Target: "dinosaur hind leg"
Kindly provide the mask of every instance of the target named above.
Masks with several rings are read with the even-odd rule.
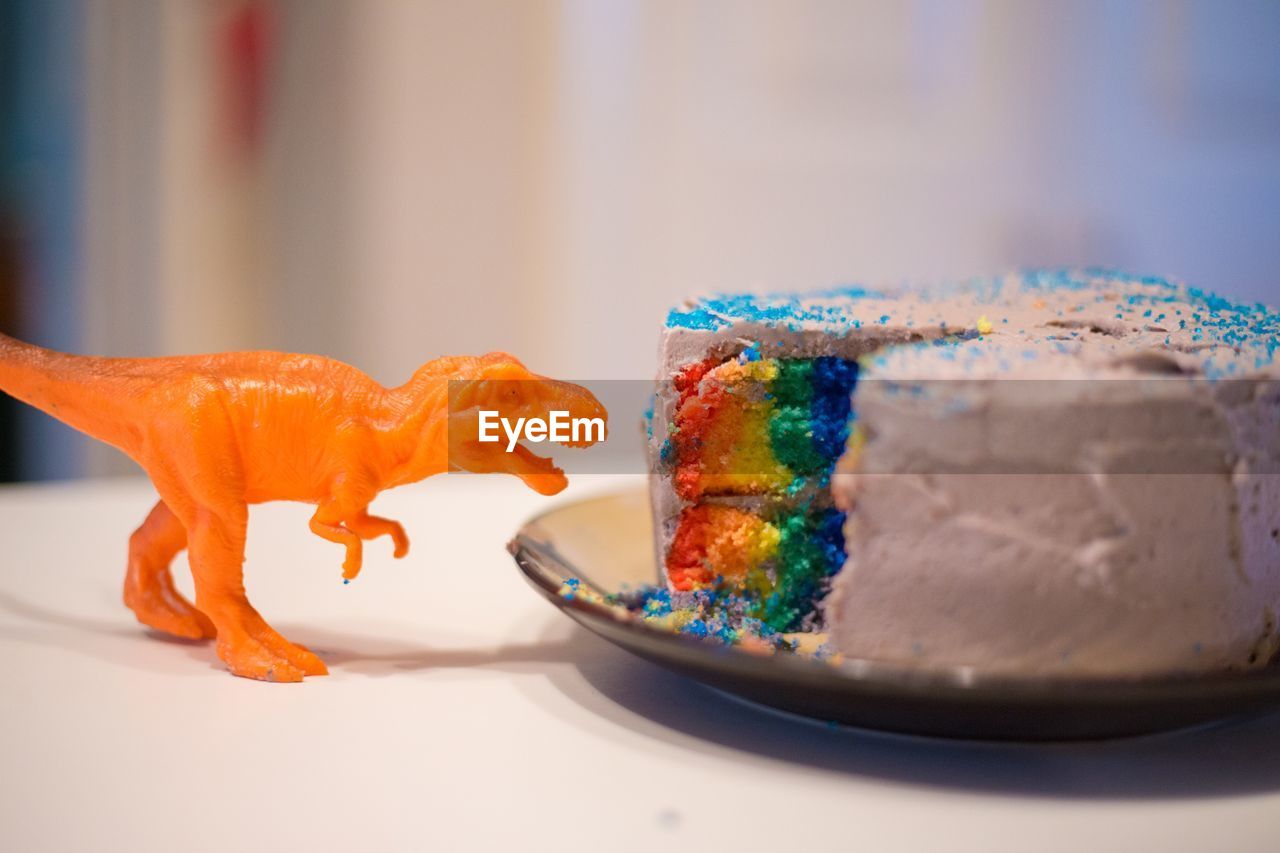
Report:
[[[175,556],[187,546],[186,529],[162,499],[157,503],[143,523],[130,538],[128,564],[123,593],[124,601],[141,623],[168,634],[191,639],[209,639],[215,636],[214,624],[175,588],[169,566]]]
[[[199,608],[212,620],[217,632],[217,653],[234,675],[268,681],[287,682],[301,681],[305,675],[324,675],[328,672],[322,660],[312,652],[288,641],[268,625],[248,601],[243,584],[244,547],[247,525],[247,508],[241,505],[235,508],[224,507],[222,512],[204,509],[195,512],[190,532],[191,561]]]

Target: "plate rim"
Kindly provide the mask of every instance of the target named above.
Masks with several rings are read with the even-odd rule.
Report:
[[[1134,678],[1108,677],[1023,676],[977,672],[969,667],[912,668],[863,659],[845,659],[838,663],[775,653],[759,653],[667,630],[644,621],[620,606],[604,604],[582,596],[566,597],[560,592],[566,577],[550,566],[569,562],[555,556],[554,547],[537,539],[533,531],[549,517],[578,506],[636,496],[640,489],[617,490],[558,504],[526,519],[506,547],[526,580],[555,606],[581,621],[603,621],[642,634],[646,639],[705,660],[705,664],[752,670],[755,675],[805,681],[824,689],[843,687],[864,696],[877,691],[901,696],[926,694],[935,701],[1040,705],[1055,701],[1095,701],[1102,703],[1216,698],[1224,700],[1273,694],[1280,700],[1280,666],[1273,665],[1245,672],[1175,673]],[[588,578],[578,579],[598,593],[606,594]]]

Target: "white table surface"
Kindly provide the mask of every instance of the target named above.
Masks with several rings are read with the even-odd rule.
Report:
[[[405,522],[414,546],[405,561],[393,561],[387,540],[368,543],[364,574],[348,587],[340,582],[341,549],[307,533],[308,507],[284,504],[255,507],[251,518],[246,577],[253,602],[282,633],[322,653],[332,674],[297,685],[262,684],[229,676],[208,645],[160,639],[138,625],[119,601],[127,537],[154,500],[144,479],[0,488],[4,559],[0,617],[0,850],[249,851],[698,849],[703,850],[1280,850],[1280,716],[1173,736],[1074,746],[980,745],[895,737],[798,722],[741,704],[632,657],[575,626],[526,586],[503,546],[523,518],[552,504],[509,480],[451,475],[384,495],[375,508]],[[580,478],[557,501],[636,484],[637,478]],[[181,558],[178,583],[190,589]]]

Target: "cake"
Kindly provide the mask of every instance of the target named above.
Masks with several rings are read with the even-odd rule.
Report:
[[[1280,637],[1280,315],[1262,305],[1233,302],[1186,285],[1103,271],[1041,271],[927,289],[844,288],[804,295],[736,295],[699,298],[669,312],[661,343],[659,382],[648,426],[657,555],[670,591],[718,590],[749,600],[753,616],[777,632],[827,632],[831,646],[843,656],[919,667],[970,667],[985,674],[1127,676],[1259,666],[1270,661]]]

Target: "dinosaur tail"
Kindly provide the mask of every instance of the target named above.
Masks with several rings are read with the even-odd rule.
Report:
[[[137,435],[128,412],[125,390],[111,372],[103,369],[111,359],[66,354],[26,343],[0,333],[0,389],[78,430],[115,446],[129,453]]]

